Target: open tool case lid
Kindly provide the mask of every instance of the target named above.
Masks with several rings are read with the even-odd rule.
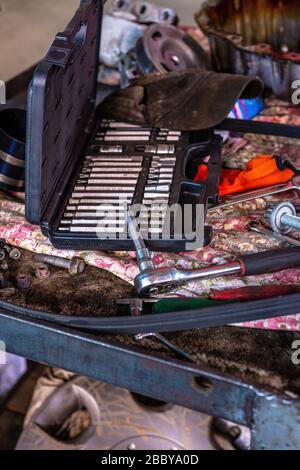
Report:
[[[84,233],[63,232],[60,223],[82,167],[84,157],[96,147],[92,143],[101,125],[101,118],[96,108],[98,66],[103,4],[103,0],[81,0],[80,7],[64,32],[57,35],[48,53],[36,69],[29,89],[26,158],[26,217],[31,223],[40,225],[43,232],[55,246],[60,248],[125,250],[134,248],[131,238],[117,238],[102,237],[90,230]],[[202,204],[207,208],[207,203],[216,203],[221,165],[221,139],[211,131],[200,133],[183,133],[177,146],[176,164],[169,203],[182,205],[189,204],[196,205]],[[207,181],[198,185],[183,175],[183,165],[189,165],[194,156],[205,159],[209,156]],[[147,240],[149,248],[157,250],[184,251],[187,243],[184,238],[179,241],[171,237],[166,239]],[[133,204],[141,204],[143,191],[147,183],[146,167],[137,184]],[[159,144],[159,129],[151,129],[151,143]],[[204,232],[203,243],[208,244],[211,239],[211,227],[205,227]],[[131,156],[136,148],[133,144],[125,145]],[[145,153],[145,167],[152,156]]]
[[[92,119],[95,108],[97,89],[97,76],[103,5],[103,0],[81,0],[80,6],[75,15],[63,33],[58,33],[46,56],[36,69],[29,89],[26,160],[26,216],[31,223],[43,225],[43,230],[47,231],[47,223],[51,218],[51,211],[57,207],[64,192],[64,188],[89,138],[89,123]]]

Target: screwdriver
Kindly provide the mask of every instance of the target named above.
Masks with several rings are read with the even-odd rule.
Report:
[[[183,311],[188,310],[202,309],[221,305],[233,301],[230,299],[226,299],[226,301],[215,301],[205,297],[201,297],[199,298],[184,298],[186,299],[178,298],[169,298],[158,300],[153,304],[152,313],[166,313]]]
[[[270,285],[268,286],[250,286],[234,289],[221,290],[211,289],[210,293],[208,297],[187,298],[175,298],[153,299],[149,298],[141,299],[131,299],[132,302],[137,301],[142,304],[151,304],[151,314],[159,314],[192,310],[209,308],[231,303],[267,299],[300,292],[300,285],[294,285],[285,286],[277,285]],[[117,302],[121,305],[126,304],[125,300]],[[127,299],[127,304],[130,302]]]
[[[291,285],[287,286],[277,285],[270,285],[268,286],[249,286],[236,289],[231,289],[222,291],[220,290],[212,289],[210,292],[210,299],[213,301],[225,301],[229,300],[242,301],[261,300],[295,293],[300,292],[300,285]]]

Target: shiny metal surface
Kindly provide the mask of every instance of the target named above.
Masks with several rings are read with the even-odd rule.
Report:
[[[140,136],[139,135],[138,140],[136,136],[106,136],[102,138],[98,137],[96,137],[95,142],[100,141],[105,141],[118,142],[116,141],[124,142],[128,141],[129,142],[134,142],[137,140],[141,141],[142,142],[146,142],[150,140],[150,137],[148,136]]]
[[[175,268],[160,268],[150,272],[145,271],[140,273],[135,280],[135,287],[139,295],[157,294],[161,292],[171,291],[180,285],[193,281],[202,280],[241,273],[241,267],[239,263],[233,263],[229,265],[223,265],[215,267],[204,268],[199,270],[179,270]]]
[[[300,240],[298,240],[290,236],[279,233],[265,227],[261,221],[251,221],[249,225],[249,229],[253,232],[259,233],[260,234],[265,235],[283,242],[284,243],[293,246],[299,246],[300,248]]]
[[[128,231],[134,243],[137,255],[137,259],[140,271],[148,270],[155,270],[154,264],[151,258],[150,253],[146,246],[140,231],[137,226],[137,220],[132,218],[129,211],[127,213],[127,217]]]
[[[300,191],[300,177],[295,177],[290,183],[286,184],[282,184],[267,188],[253,191],[242,194],[228,198],[223,202],[209,209],[209,211],[216,209],[228,207],[259,198],[262,198],[278,194],[289,191],[294,190]]]
[[[99,162],[97,161],[104,162],[138,162],[142,163],[143,159],[143,157],[137,157],[129,156],[121,155],[123,156],[107,155],[103,156],[95,155],[87,155],[85,158],[85,164],[91,165],[94,162]]]

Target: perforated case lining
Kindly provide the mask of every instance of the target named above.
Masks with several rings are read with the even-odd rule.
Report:
[[[26,162],[26,215],[30,222],[40,224],[49,202],[54,208],[67,182],[61,179],[67,166],[74,168],[88,137],[86,130],[89,121],[94,112],[97,83],[98,57],[101,27],[102,7],[102,0],[82,0],[79,8],[64,32],[58,34],[45,59],[40,63],[35,72],[29,93],[28,104],[28,116]]]

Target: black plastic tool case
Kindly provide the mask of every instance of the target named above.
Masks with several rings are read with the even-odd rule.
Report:
[[[70,225],[63,219],[67,210],[73,210],[76,214],[78,207],[74,205],[73,191],[81,180],[87,159],[98,157],[101,145],[116,145],[116,142],[96,138],[104,132],[100,109],[96,110],[98,55],[101,34],[102,0],[82,0],[79,8],[64,32],[58,34],[46,57],[37,67],[29,90],[26,162],[26,217],[31,223],[40,225],[44,234],[48,236],[55,246],[61,248],[115,250],[125,250],[134,248],[129,235],[123,236],[97,232],[88,222],[88,217],[79,225]],[[121,155],[141,159],[141,170],[129,203],[142,204],[144,194],[154,153],[146,149],[160,145],[174,145],[176,161],[168,201],[169,205],[176,203],[183,207],[187,204],[194,206],[202,204],[206,210],[208,204],[217,202],[217,191],[221,166],[221,138],[209,131],[205,133],[174,133],[169,133],[168,130],[147,129],[149,140],[122,141],[118,140],[117,144],[122,147]],[[185,237],[178,239],[171,234],[168,238],[157,236],[145,236],[147,245],[154,250],[181,251],[187,248]],[[204,182],[198,185],[186,176],[188,170],[191,179],[193,162],[204,163],[208,168],[208,179]],[[203,244],[209,243],[211,238],[211,227],[205,227]],[[121,154],[112,152],[111,155],[104,154],[106,161],[116,162]],[[119,183],[114,189],[115,194],[122,193]],[[95,193],[93,186],[87,191]],[[161,160],[172,155],[160,156]],[[130,132],[134,132],[134,125]]]

